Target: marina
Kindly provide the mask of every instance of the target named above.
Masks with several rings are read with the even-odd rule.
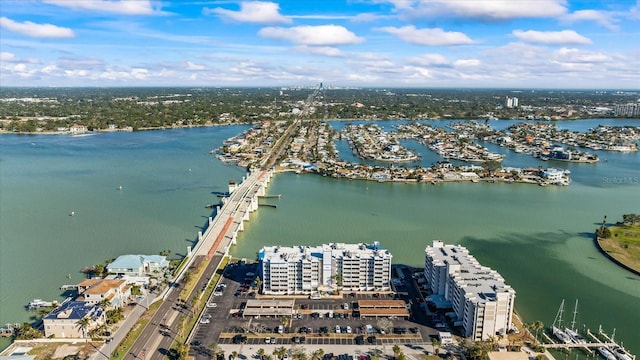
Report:
[[[557,313],[552,326],[549,330],[558,342],[546,335],[543,337],[548,341],[541,344],[548,349],[559,349],[568,350],[576,348],[582,349],[589,354],[593,354],[596,351],[608,360],[635,360],[636,356],[627,351],[622,345],[617,343],[614,339],[615,333],[611,337],[603,331],[602,327],[599,327],[597,334],[593,334],[590,329],[584,328],[586,338],[581,335],[576,327],[576,317],[578,310],[578,300],[576,300],[570,327],[562,327],[564,310],[564,299],[563,299]]]
[[[444,238],[464,244],[478,254],[479,259],[500,271],[520,293],[517,310],[527,322],[539,319],[550,324],[561,297],[579,297],[582,322],[617,329],[616,340],[637,353],[638,345],[634,332],[637,314],[621,310],[635,307],[639,297],[634,277],[602,258],[592,245],[592,240],[578,235],[593,228],[592,222],[601,220],[603,212],[613,219],[632,210],[638,196],[633,184],[603,183],[602,176],[637,177],[637,153],[609,153],[607,163],[601,162],[597,170],[578,164],[566,164],[572,175],[572,186],[562,189],[492,184],[452,184],[446,187],[421,184],[410,186],[392,183],[358,183],[325,177],[279,174],[273,178],[269,193],[282,195],[277,211],[265,211],[254,217],[232,252],[235,256],[253,258],[257,249],[266,244],[287,244],[291,242],[321,243],[328,237],[365,241],[379,239],[388,243],[398,262],[419,265],[423,260],[415,249],[424,246],[424,232],[428,227],[435,238]],[[52,299],[60,295],[58,287],[70,272],[75,278],[83,267],[124,252],[149,252],[170,248],[175,255],[184,252],[185,240],[193,238],[194,220],[212,213],[203,204],[217,202],[215,192],[227,193],[227,180],[245,175],[244,170],[220,164],[206,150],[245,129],[221,127],[144,133],[114,133],[91,137],[89,142],[68,147],[62,137],[37,136],[38,147],[31,146],[32,138],[6,136],[3,140],[3,172],[2,237],[25,239],[3,243],[2,260],[4,265],[2,308],[2,322],[18,322],[29,317],[24,308],[25,300],[35,298]],[[39,245],[43,256],[33,252],[34,260],[49,270],[11,272],[22,267],[6,254],[23,252],[35,245],[29,239],[52,239]],[[43,200],[43,206],[29,208],[27,218],[39,218],[43,227],[28,226],[14,209]],[[511,152],[504,160],[510,165],[535,167],[538,160]],[[30,283],[37,292],[30,292],[26,287],[10,287],[6,281],[13,278]],[[598,121],[560,123],[569,127],[595,127]],[[67,256],[69,245],[88,255],[80,258]],[[203,153],[185,166],[183,152]],[[82,177],[76,172],[60,173],[59,166],[83,169]],[[65,217],[70,203],[79,215],[71,221]],[[114,184],[123,183],[127,190],[114,196]],[[77,195],[83,191],[92,196],[84,201]],[[111,170],[103,163],[115,163],[119,166]],[[492,203],[491,213],[480,204]],[[140,170],[121,175],[124,168]],[[52,231],[63,235],[53,238],[47,234]],[[490,256],[498,252],[504,255],[504,259]],[[141,144],[130,150],[124,144]],[[548,272],[562,276],[539,276]],[[123,224],[117,229],[111,228],[114,223]],[[186,167],[194,169],[186,175]],[[159,153],[164,160],[158,164]],[[23,187],[34,182],[39,185]]]

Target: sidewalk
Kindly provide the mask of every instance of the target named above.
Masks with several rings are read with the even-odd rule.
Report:
[[[158,297],[148,294],[147,297],[137,304],[134,309],[130,312],[112,335],[110,343],[105,342],[101,347],[97,348],[95,353],[90,356],[89,360],[109,360],[111,354],[125,338],[142,315],[147,309],[147,303],[151,306]],[[163,292],[159,295],[162,296]]]

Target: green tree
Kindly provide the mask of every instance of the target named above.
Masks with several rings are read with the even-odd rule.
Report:
[[[483,163],[483,167],[485,170],[489,175],[489,176],[493,176],[501,167],[501,163],[498,161],[494,160],[490,160]]]
[[[233,359],[237,359],[239,354],[238,352],[234,350],[231,355],[232,355]]]
[[[311,355],[312,360],[319,360],[323,359],[324,354],[324,350],[320,348],[320,349],[315,350],[312,354],[312,357]]]
[[[82,333],[82,337],[85,338],[87,337],[87,331],[91,323],[91,319],[90,318],[85,316],[77,321],[76,325]]]
[[[281,346],[273,350],[273,355],[278,359],[282,359],[286,354],[287,350],[286,348]]]
[[[176,350],[178,358],[179,359],[187,359],[190,349],[190,345],[186,343],[182,343],[182,342],[178,344]]]
[[[439,354],[440,347],[442,344],[441,340],[437,338],[433,337],[435,338],[432,338],[432,345],[434,349],[434,353],[437,354]]]
[[[262,360],[266,353],[265,349],[263,348],[259,348],[256,353],[258,355],[259,359],[261,359]]]
[[[29,340],[43,337],[43,334],[38,330],[33,328],[31,324],[25,322],[16,330],[15,337],[16,340]]]
[[[399,354],[401,353],[401,350],[398,344],[395,344],[392,349],[394,354],[394,356],[397,360]]]

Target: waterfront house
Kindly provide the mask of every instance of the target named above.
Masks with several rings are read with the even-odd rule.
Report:
[[[108,273],[119,275],[138,276],[143,276],[149,274],[161,272],[168,268],[169,262],[165,256],[157,255],[121,255],[108,265],[107,266]]]
[[[87,279],[78,284],[78,289],[79,295],[76,300],[85,302],[86,304],[99,305],[102,301],[107,300],[110,308],[115,308],[123,306],[131,294],[131,286],[127,284],[127,281],[123,279]]]
[[[99,306],[80,301],[68,301],[52,311],[43,318],[43,324],[45,333],[45,337],[64,338],[86,338],[88,330],[104,323],[105,317],[104,312]],[[80,322],[84,318],[88,319],[87,326],[83,328]]]
[[[74,124],[75,125],[73,125],[69,127],[69,131],[73,134],[83,134],[87,132],[88,130],[87,126]]]

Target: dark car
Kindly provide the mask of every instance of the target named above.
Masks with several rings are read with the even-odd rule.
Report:
[[[354,340],[355,344],[360,345],[364,344],[364,337],[363,335],[359,335],[354,338]]]

